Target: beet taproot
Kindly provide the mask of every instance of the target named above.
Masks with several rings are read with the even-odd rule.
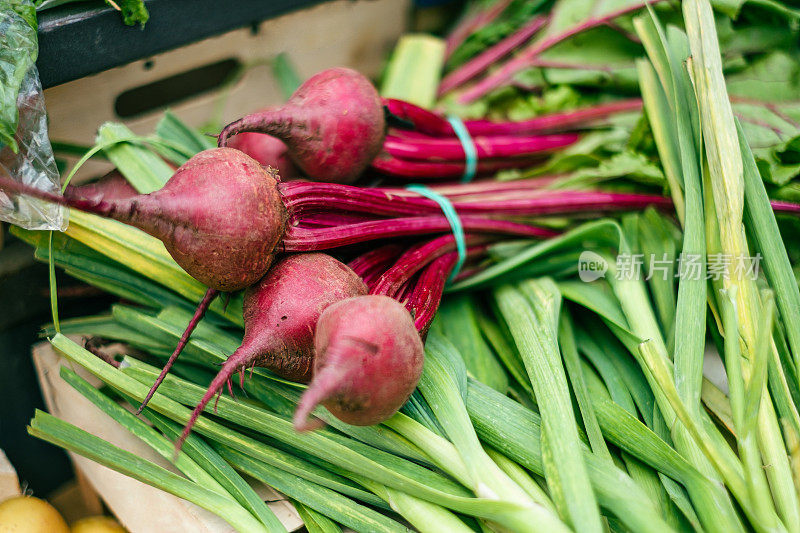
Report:
[[[308,419],[316,405],[323,405],[335,416],[346,423],[363,426],[380,423],[394,414],[407,400],[415,388],[421,376],[424,358],[423,344],[410,314],[403,305],[396,300],[382,295],[366,295],[346,299],[327,307],[318,320],[314,338],[315,351],[313,379],[301,398],[295,413],[294,424],[298,432],[319,427],[319,423]]]
[[[239,373],[243,382],[245,369],[256,366],[268,368],[280,376],[293,381],[307,382],[311,379],[314,359],[314,332],[318,319],[327,307],[344,299],[367,294],[367,286],[352,269],[327,254],[317,253],[306,253],[286,256],[277,262],[263,279],[245,291],[243,303],[245,334],[241,345],[225,362],[194,411],[180,442],[188,435],[194,422],[212,398],[224,388],[235,374]]]
[[[252,285],[266,273],[273,261],[275,248],[283,236],[288,216],[279,192],[277,178],[253,159],[240,151],[228,148],[218,148],[200,152],[179,168],[162,188],[152,193],[121,198],[96,196],[88,198],[78,195],[57,196],[0,176],[0,190],[20,193],[122,222],[138,228],[162,241],[170,255],[190,275],[215,291],[236,291]]]
[[[250,114],[226,126],[218,137],[218,146],[227,146],[231,137],[246,132],[264,133],[280,139],[286,144],[290,158],[303,174],[316,181],[351,183],[362,173],[382,148],[386,129],[385,117],[381,99],[371,82],[358,72],[345,68],[331,68],[314,75],[301,85],[283,106]]]

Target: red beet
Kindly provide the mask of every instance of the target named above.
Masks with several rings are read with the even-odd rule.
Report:
[[[172,257],[191,276],[216,291],[236,291],[253,284],[265,274],[274,259],[274,248],[283,236],[288,215],[278,190],[276,178],[253,159],[237,150],[222,148],[202,151],[179,168],[162,189],[149,194],[118,198],[69,196],[61,197],[0,177],[0,189],[20,193],[117,220],[138,228],[161,240]]]
[[[320,253],[289,255],[275,264],[261,281],[246,290],[243,303],[245,334],[241,346],[227,359],[194,412],[184,431],[184,439],[197,418],[211,399],[239,372],[242,380],[245,369],[255,366],[266,367],[282,377],[295,381],[308,382],[311,377],[314,357],[314,329],[320,316],[327,307],[344,299],[367,294],[367,287],[358,275],[346,265],[328,255]]]
[[[359,176],[381,149],[386,129],[383,107],[376,90],[364,76],[353,70],[344,68],[334,68],[320,72],[303,83],[286,103],[281,107],[254,113],[227,125],[219,135],[219,146],[226,146],[231,136],[246,132],[265,133],[278,138],[287,145],[291,159],[304,174],[313,180],[343,183],[352,182]]]
[[[288,181],[300,178],[301,176],[297,168],[290,159],[286,145],[277,138],[262,133],[241,133],[227,140],[227,147],[239,150],[250,156],[264,166],[270,166],[277,169],[281,181]]]
[[[328,307],[318,320],[314,340],[316,353],[314,361],[314,378],[299,402],[294,419],[295,428],[299,431],[311,429],[319,425],[307,419],[317,405],[322,404],[339,419],[352,425],[370,425],[379,423],[393,415],[407,400],[416,386],[422,372],[424,356],[423,345],[411,316],[402,304],[387,296],[369,295],[343,300]]]

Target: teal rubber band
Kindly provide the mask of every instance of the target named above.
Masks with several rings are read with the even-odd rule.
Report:
[[[465,157],[465,168],[461,182],[469,182],[474,178],[477,170],[478,156],[476,147],[472,138],[464,123],[460,118],[453,116],[448,116],[447,120],[451,125],[458,139],[461,142]]]
[[[465,236],[462,223],[454,207],[448,198],[437,193],[423,185],[412,184],[406,187],[407,190],[417,193],[438,203],[445,217],[450,225],[455,240],[456,250],[458,254],[458,259],[447,281],[449,284],[457,276],[466,259],[467,251]]]

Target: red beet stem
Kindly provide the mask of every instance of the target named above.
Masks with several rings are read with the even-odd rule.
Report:
[[[4,176],[0,176],[0,191],[22,194],[67,207],[77,209],[89,213],[129,223],[135,211],[135,206],[126,199],[110,199],[95,198],[89,199],[76,196],[65,197],[24,184],[18,182]]]
[[[84,348],[98,358],[116,368],[120,368],[121,363],[103,349],[101,345],[98,344],[104,340],[97,337],[93,337],[89,339],[86,339],[84,343]]]
[[[800,214],[800,204],[796,204],[789,202],[776,200],[772,200],[771,203],[773,210],[776,212],[793,213]]]
[[[640,110],[642,105],[641,99],[632,98],[563,112],[542,115],[525,121],[513,122],[500,122],[485,120],[475,120],[465,121],[465,125],[470,133],[475,136],[484,135],[528,135],[547,132],[566,131],[577,129],[595,124],[615,114]]]
[[[291,132],[302,111],[298,109],[292,109],[290,113],[281,108],[276,109],[267,109],[243,117],[225,126],[220,133],[218,137],[218,147],[226,147],[229,139],[235,135],[246,132],[254,132],[271,135],[272,136],[284,140]]]
[[[418,161],[411,161],[384,154],[375,158],[371,163],[372,168],[383,174],[400,178],[423,179],[429,180],[434,179],[456,179],[463,176],[465,168],[465,163]],[[529,167],[542,161],[541,155],[534,157],[523,157],[514,159],[494,160],[479,160],[476,167],[477,175],[487,175],[504,169],[523,168]]]
[[[379,294],[394,298],[402,302],[414,318],[416,328],[424,336],[439,306],[445,285],[458,259],[458,255],[455,251],[455,238],[450,234],[412,247],[391,266],[380,277],[370,288],[370,294]],[[471,258],[484,254],[490,240],[484,237],[466,234],[466,240],[469,246],[467,250],[467,258]],[[419,273],[415,282],[411,280]]]
[[[182,351],[185,347],[193,331],[202,319],[211,303],[219,293],[219,291],[209,288],[198,305],[194,314],[180,338],[173,353],[165,364],[156,380],[147,394],[137,411],[136,414],[140,414],[159,387]]]
[[[412,124],[417,132],[423,133],[436,136],[455,136],[455,133],[450,123],[438,114],[403,100],[388,98],[382,100],[385,107],[394,115]]]
[[[411,278],[430,263],[439,257],[456,249],[454,235],[445,235],[412,247],[399,258],[392,267],[385,271],[370,291],[373,294],[381,294],[394,297],[403,285],[408,282]],[[475,235],[465,235],[466,246],[473,246],[487,242],[487,238]]]
[[[440,81],[439,92],[440,96],[470,80],[486,70],[503,58],[517,49],[536,34],[547,21],[547,17],[538,16],[533,18],[519,29],[449,73]]]
[[[446,61],[458,47],[477,29],[492,22],[511,4],[512,0],[498,0],[486,9],[481,9],[475,13],[466,15],[455,27],[446,38],[445,59]]]
[[[302,216],[302,226],[307,228],[320,227],[335,227],[343,225],[365,222],[373,219],[375,217],[365,214],[349,214],[334,212],[325,212],[317,213],[311,212]]]
[[[662,0],[646,0],[639,3],[632,4],[603,15],[586,19],[582,22],[568,28],[564,31],[556,32],[539,39],[517,54],[497,70],[461,94],[458,99],[461,104],[470,103],[507,83],[519,72],[530,67],[533,60],[545,51],[573,36],[587,30],[607,23],[619,17],[638,10],[648,4],[654,4]]]
[[[558,182],[563,177],[558,175],[548,175],[528,179],[505,181],[499,181],[492,179],[478,180],[462,184],[433,184],[428,187],[440,194],[446,195],[450,200],[467,200],[474,196],[477,200],[484,198],[487,194],[507,192],[521,192],[526,193],[532,190],[541,190]],[[415,194],[403,189],[397,189],[400,193]]]
[[[296,226],[290,226],[287,231],[283,243],[286,252],[319,251],[373,240],[449,232],[450,224],[443,215],[434,216],[408,217],[373,221],[332,228],[307,229]],[[463,215],[461,221],[465,231],[470,232],[540,238],[547,238],[558,234],[550,230],[526,224],[488,218],[483,216]]]
[[[413,312],[415,325],[418,331],[424,335],[427,331],[439,307],[446,283],[457,261],[457,255],[454,251],[438,257],[422,271],[406,303],[406,307]]]
[[[642,99],[632,98],[567,111],[542,115],[525,121],[495,121],[480,119],[464,121],[464,125],[472,136],[520,135],[531,135],[555,132],[571,131],[594,125],[618,113],[637,111],[642,107]],[[405,101],[384,98],[384,103],[392,113],[414,125],[415,131],[393,130],[393,134],[398,137],[419,138],[421,134],[437,137],[456,137],[451,124],[440,115]]]
[[[487,186],[487,191],[480,193],[473,184],[443,186],[435,190],[444,192],[459,213],[487,216],[534,216],[556,214],[574,214],[582,212],[614,211],[622,209],[639,209],[651,205],[668,207],[672,204],[668,197],[644,194],[573,190],[542,190],[541,183],[536,179]],[[298,183],[282,184],[281,189],[287,208],[293,213],[293,223],[300,226],[308,213],[321,213],[342,211],[392,217],[431,214],[440,214],[441,207],[434,201],[407,190],[394,188],[370,189],[341,185],[304,184]],[[458,191],[464,191],[470,195],[460,196]]]
[[[400,245],[394,244],[388,244],[369,251],[353,259],[348,265],[364,282],[370,290],[383,273],[402,253],[403,249]]]
[[[479,136],[472,139],[479,159],[519,157],[539,154],[568,146],[578,141],[578,135],[574,133],[562,134],[527,136]],[[384,150],[390,155],[398,158],[439,161],[463,161],[465,157],[464,147],[460,141],[452,138],[442,139],[433,138],[427,139],[404,139],[390,135],[384,142]]]

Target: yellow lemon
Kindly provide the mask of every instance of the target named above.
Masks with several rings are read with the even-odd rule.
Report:
[[[71,533],[127,533],[125,529],[114,519],[106,516],[92,516],[76,521],[71,527]]]
[[[26,496],[19,496],[3,501],[0,505],[0,533],[69,533],[70,531],[65,521],[55,508],[45,501],[37,498]]]

